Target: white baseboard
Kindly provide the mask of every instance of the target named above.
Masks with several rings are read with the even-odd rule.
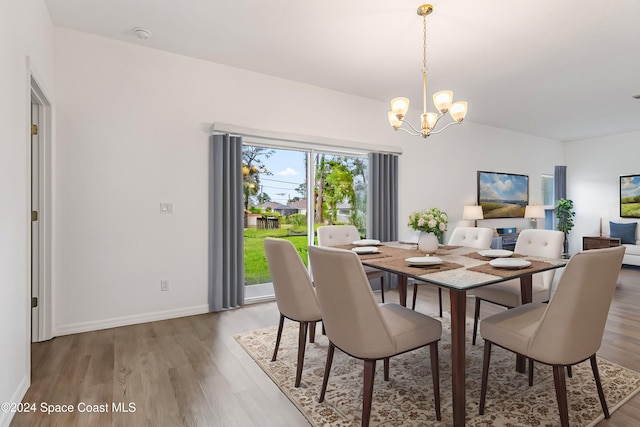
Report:
[[[54,332],[54,336],[59,336],[111,328],[170,319],[208,313],[209,309],[208,305],[203,305],[172,310],[140,314],[115,318],[64,325],[58,325]]]
[[[24,376],[23,378],[11,399],[7,402],[17,403],[21,402],[27,391],[30,385],[30,381],[29,376]],[[0,411],[0,427],[9,427],[15,413],[10,411]]]

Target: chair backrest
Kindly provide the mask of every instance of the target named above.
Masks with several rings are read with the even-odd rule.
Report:
[[[321,319],[321,312],[308,271],[294,246],[290,241],[282,239],[264,238],[265,252],[274,288],[278,310],[286,317],[298,321],[315,321]]]
[[[331,246],[346,245],[350,244],[354,241],[361,239],[358,229],[352,225],[328,225],[318,227],[317,231],[318,245],[321,246]]]
[[[515,253],[532,256],[536,256],[550,258],[559,258],[562,252],[564,239],[564,233],[556,230],[534,229],[525,229],[519,233],[514,250]],[[536,274],[537,277],[541,277],[543,286],[550,291],[553,280],[555,274],[555,270],[550,270],[545,272]]]
[[[489,228],[475,227],[456,227],[453,231],[448,243],[448,245],[458,246],[456,245],[472,247],[480,249],[490,249],[493,237],[493,230]]]
[[[331,342],[346,353],[358,358],[381,358],[395,353],[395,343],[381,314],[380,309],[372,291],[358,255],[352,251],[328,247],[308,246],[310,262],[326,333]]]
[[[582,361],[594,355],[600,347],[611,301],[614,294],[625,248],[621,246],[612,248],[589,250],[574,255],[568,263],[559,281],[557,289],[546,310],[530,343],[528,355],[541,362],[553,364],[570,364]]]

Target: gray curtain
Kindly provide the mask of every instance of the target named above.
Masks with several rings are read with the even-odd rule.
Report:
[[[242,175],[242,137],[225,135],[212,135],[210,145],[209,200],[209,311],[220,311],[225,309],[244,305],[244,292],[243,235],[244,221]]]
[[[567,195],[566,188],[566,172],[567,166],[555,166],[554,171],[554,197],[556,201],[560,199],[566,199]]]
[[[368,191],[368,210],[367,237],[384,241],[393,241],[398,240],[398,156],[393,154],[369,153],[368,160],[368,174],[369,178]],[[396,287],[396,276],[386,273],[384,281],[392,288]]]

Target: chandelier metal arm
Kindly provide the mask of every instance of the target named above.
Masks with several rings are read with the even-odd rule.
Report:
[[[411,131],[405,128],[401,127],[400,127],[396,130],[400,130],[405,132],[413,136],[417,136],[421,135],[421,133],[416,131],[414,132]]]
[[[404,120],[400,120],[402,124],[407,124],[415,133],[415,135],[420,135],[422,132],[411,124],[410,122],[403,119]],[[404,128],[400,127],[397,129],[403,130],[409,132]]]
[[[437,131],[431,131],[430,134],[436,134],[440,133],[445,130],[449,127],[453,125],[456,125],[462,123],[460,122],[452,121],[454,122],[451,122],[446,125],[441,129]]]

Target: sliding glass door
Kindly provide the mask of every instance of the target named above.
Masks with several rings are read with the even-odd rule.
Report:
[[[315,242],[315,231],[318,226],[326,224],[355,224],[364,236],[366,232],[367,158],[312,150],[298,150],[273,146],[251,145],[246,144],[243,149],[244,237],[245,302],[250,302],[273,298],[273,289],[264,250],[263,241],[265,237],[283,238],[292,242],[300,254],[303,261],[307,264],[307,246]]]

